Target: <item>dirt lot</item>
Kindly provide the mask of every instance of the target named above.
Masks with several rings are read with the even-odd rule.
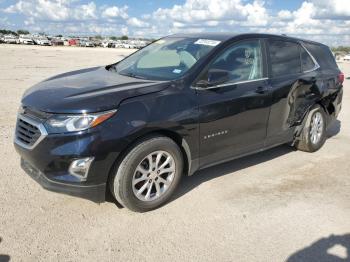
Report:
[[[331,256],[350,260],[350,91],[350,80],[345,81],[343,108],[339,121],[329,131],[330,138],[320,152],[312,154],[294,151],[285,145],[274,149],[202,171],[184,180],[178,193],[170,203],[155,211],[143,214],[133,213],[125,209],[118,209],[112,202],[98,205],[88,201],[45,191],[19,168],[19,158],[12,145],[16,113],[23,91],[35,83],[52,75],[79,68],[107,64],[120,59],[129,50],[50,47],[37,47],[0,45],[0,154],[0,261],[9,258],[14,261],[203,261],[333,261]],[[350,64],[339,64],[346,76],[350,76]]]

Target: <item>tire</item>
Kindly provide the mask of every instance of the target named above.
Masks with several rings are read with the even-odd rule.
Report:
[[[326,114],[322,107],[318,105],[314,105],[316,106],[312,107],[308,115],[304,126],[300,136],[299,140],[296,144],[296,149],[307,152],[314,152],[319,150],[324,144],[326,140]]]
[[[183,171],[183,158],[181,150],[174,141],[167,137],[159,136],[144,139],[133,146],[113,172],[110,181],[110,188],[113,195],[118,202],[123,206],[135,212],[146,212],[158,208],[167,202],[179,184]]]

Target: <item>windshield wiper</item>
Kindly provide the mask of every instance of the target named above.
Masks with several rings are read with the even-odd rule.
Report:
[[[118,73],[124,76],[133,77],[133,78],[142,79],[146,79],[146,78],[135,74],[130,72],[131,73],[122,73],[124,74],[120,73]]]

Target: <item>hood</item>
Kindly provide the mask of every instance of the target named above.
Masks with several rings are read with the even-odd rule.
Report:
[[[25,92],[22,99],[22,105],[41,111],[51,113],[77,113],[86,112],[88,113],[109,110],[118,107],[121,101],[127,98],[138,96],[154,92],[160,91],[168,86],[168,82],[160,81],[153,81],[140,79],[124,76],[112,71],[108,71],[105,67],[97,67],[74,71],[55,76],[37,84],[32,87]]]

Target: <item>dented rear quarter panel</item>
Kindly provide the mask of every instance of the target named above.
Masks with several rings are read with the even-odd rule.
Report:
[[[295,133],[295,127],[301,124],[304,118],[311,107],[319,102],[329,114],[329,122],[336,117],[339,112],[341,105],[342,86],[338,84],[336,77],[338,73],[336,70],[326,70],[318,69],[312,72],[274,78],[270,78],[271,96],[271,107],[267,130],[267,142],[271,143],[288,140],[293,140]],[[334,111],[331,107],[331,104],[334,106]]]

